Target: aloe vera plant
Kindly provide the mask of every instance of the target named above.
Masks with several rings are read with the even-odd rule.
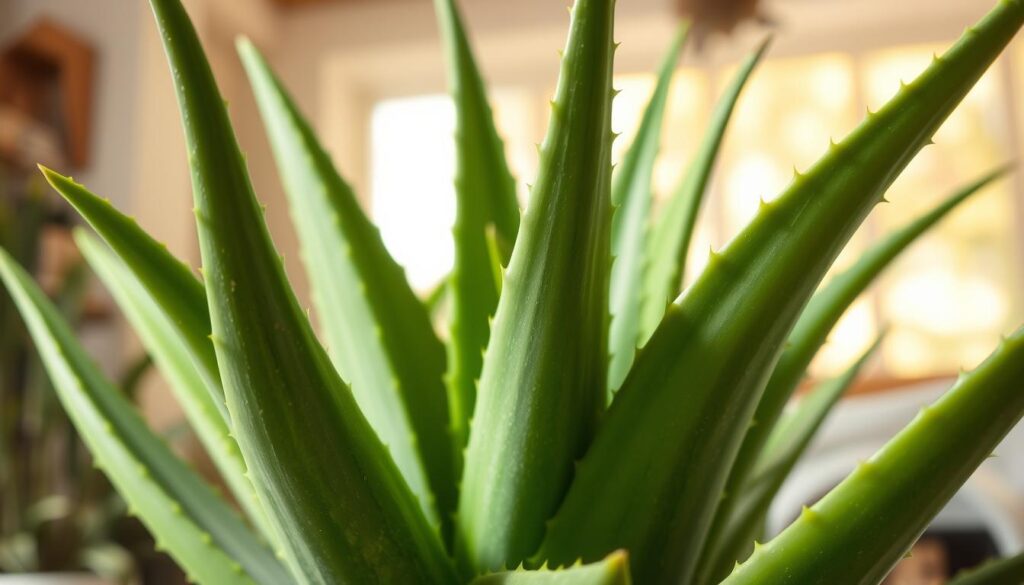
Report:
[[[667,90],[686,31],[674,41],[637,137],[618,172],[611,165],[615,0],[576,0],[538,173],[522,218],[480,73],[454,0],[435,0],[457,109],[456,262],[447,284],[452,316],[450,334],[444,343],[375,229],[284,88],[252,43],[239,44],[290,200],[325,342],[323,346],[285,278],[214,79],[180,0],[151,0],[175,81],[188,147],[202,260],[202,280],[113,206],[52,170],[43,173],[107,244],[83,232],[76,238],[166,375],[239,505],[242,517],[169,452],[104,380],[49,302],[8,255],[0,253],[0,273],[29,326],[62,399],[104,469],[132,507],[195,581],[213,584],[467,583],[608,584],[879,584],[953,494],[1024,414],[1024,329],[1007,336],[992,356],[771,542],[755,545],[773,496],[827,414],[870,356],[870,350],[837,379],[825,381],[786,413],[784,407],[831,328],[850,304],[903,249],[1005,170],[991,172],[867,251],[859,262],[814,293],[844,245],[895,179],[1024,24],[1024,0],[1003,0],[950,49],[762,209],[681,295],[680,282],[689,240],[732,109],[768,45],[754,50],[724,94],[698,152],[663,214],[651,218],[651,172],[661,138]]]

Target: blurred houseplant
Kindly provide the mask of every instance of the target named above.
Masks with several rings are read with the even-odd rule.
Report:
[[[1,573],[47,573],[88,571],[107,578],[110,583],[135,583],[139,574],[131,552],[124,546],[125,537],[140,531],[127,517],[123,500],[115,493],[101,473],[94,469],[89,455],[59,403],[14,306],[5,292],[0,300],[0,411],[0,567]],[[17,174],[11,168],[0,181],[0,243],[25,270],[37,272],[45,230],[52,229],[54,211],[37,181],[24,188],[29,181],[12,179]],[[52,286],[55,303],[68,323],[80,324],[85,301],[88,273],[80,259],[58,268]],[[124,381],[125,391],[131,394],[144,368],[144,362],[130,369]]]
[[[452,318],[446,348],[353,194],[254,47],[240,44],[292,205],[327,347],[321,345],[285,279],[214,80],[194,30],[179,0],[151,0],[174,77],[187,139],[203,265],[203,281],[107,202],[52,170],[43,172],[107,242],[79,232],[78,244],[140,333],[249,519],[245,522],[167,448],[96,369],[58,312],[7,256],[0,256],[0,273],[26,319],[61,398],[104,470],[151,530],[194,580],[205,583],[530,583],[861,584],[881,582],[950,497],[1024,413],[1024,331],[1018,331],[880,451],[767,545],[753,544],[772,496],[867,354],[838,379],[827,381],[789,411],[782,409],[838,317],[897,253],[1001,171],[966,187],[928,214],[876,244],[853,267],[814,293],[841,249],[887,188],[1024,24],[1024,1],[1004,0],[945,54],[768,204],[680,297],[679,281],[693,225],[732,107],[766,46],[752,54],[726,92],[689,171],[663,214],[650,218],[650,183],[669,83],[683,36],[674,44],[636,139],[614,176],[610,161],[614,0],[576,0],[547,138],[540,147],[540,172],[521,220],[500,140],[453,0],[437,0],[458,114],[456,260],[449,284]]]

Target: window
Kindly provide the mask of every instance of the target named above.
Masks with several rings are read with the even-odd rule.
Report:
[[[881,353],[887,374],[907,378],[949,373],[957,364],[971,368],[987,355],[1000,336],[1024,319],[1021,242],[1015,238],[1022,206],[1011,178],[992,185],[908,250],[874,287],[848,310],[811,368],[816,375],[831,375],[843,369],[868,345],[885,324],[890,330]],[[768,60],[757,71],[743,94],[730,126],[691,250],[687,280],[704,268],[709,247],[720,248],[751,219],[761,198],[772,199],[788,185],[794,169],[805,170],[824,152],[831,138],[843,138],[864,116],[865,108],[878,108],[898,89],[900,80],[912,80],[943,46],[904,46],[854,54],[832,53]],[[448,98],[436,94],[379,101],[372,112],[372,208],[387,244],[419,290],[427,290],[441,280],[452,266],[450,228],[454,215],[453,109]],[[875,237],[909,221],[955,190],[1013,156],[1006,67],[995,66],[935,136],[936,144],[925,149],[889,190],[890,205],[879,205],[839,258],[835,271],[851,264]],[[667,198],[686,167],[704,131],[707,117],[736,68],[686,68],[678,70],[670,97],[662,148],[655,170],[655,207]],[[494,91],[495,111],[525,204],[525,183],[537,172],[534,144],[542,140],[550,93],[526,87]],[[617,76],[616,87],[622,90],[613,109],[613,129],[623,135],[614,145],[613,156],[617,161],[631,141],[654,84],[652,73]]]

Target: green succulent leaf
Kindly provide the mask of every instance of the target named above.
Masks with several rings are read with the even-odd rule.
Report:
[[[738,487],[743,484],[760,454],[788,400],[799,383],[812,359],[825,342],[829,333],[847,309],[867,288],[883,270],[909,246],[969,198],[1007,173],[1008,166],[993,171],[971,184],[959,190],[930,211],[890,234],[867,250],[852,267],[832,278],[808,303],[789,336],[784,350],[760,399],[754,418],[755,424],[748,429],[725,488],[726,494],[738,493]],[[727,516],[732,505],[727,496],[720,505],[719,514]]]
[[[638,284],[644,280],[645,260],[651,203],[653,197],[652,176],[659,151],[671,84],[688,31],[688,25],[681,25],[658,72],[656,87],[642,117],[636,136],[613,175],[612,200],[614,207],[611,236],[612,264],[609,295],[610,309],[609,350],[610,356],[608,382],[610,393],[618,389],[633,363],[639,340],[642,296],[642,289]]]
[[[184,342],[191,359],[226,422],[228,418],[216,357],[209,336],[211,329],[206,297],[202,284],[193,274],[190,268],[172,255],[166,247],[152,238],[131,218],[119,212],[106,200],[100,198],[69,178],[40,165],[41,171],[52,187],[74,207],[118,255],[166,315]]]
[[[226,504],[190,469],[172,454],[162,440],[150,431],[131,405],[113,384],[109,383],[88,356],[54,306],[9,255],[0,250],[0,276],[13,297],[35,341],[61,402],[97,461],[132,509],[145,523],[161,544],[195,580],[208,584],[257,583],[268,585],[292,582],[287,572]]]
[[[806,175],[800,175],[777,201],[764,205],[758,215],[709,266],[678,303],[671,306],[663,322],[639,356],[580,464],[561,508],[549,527],[538,559],[557,563],[597,559],[615,549],[629,549],[635,580],[645,583],[677,583],[691,578],[729,471],[758,401],[789,332],[813,292],[844,245],[893,180],[922,147],[1024,23],[1024,2],[1002,3],[924,73],[823,157]]]
[[[479,577],[473,581],[471,585],[630,585],[631,581],[626,553],[621,550],[610,555],[600,562],[586,565],[579,564],[561,569],[520,570],[500,572]]]
[[[311,285],[313,298],[333,363],[348,383],[363,413],[391,454],[428,518],[441,527],[449,542],[456,503],[456,451],[450,434],[447,396],[444,384],[445,350],[434,331],[427,310],[409,286],[399,265],[389,256],[379,232],[362,211],[353,191],[337,172],[310,127],[267,64],[251,43],[242,39],[238,48],[256,95],[286,189]]]
[[[541,150],[539,173],[505,279],[486,354],[466,460],[458,518],[457,551],[468,574],[517,565],[536,550],[543,535],[545,522],[554,513],[572,473],[574,460],[584,451],[605,403],[607,344],[611,165],[610,160],[610,124],[613,0],[577,0],[548,133]]]
[[[646,253],[639,346],[643,346],[659,325],[669,304],[680,294],[687,256],[700,209],[728,124],[741,93],[752,73],[770,45],[770,39],[766,39],[743,63],[718,102],[694,158],[661,213],[655,220]]]
[[[727,585],[759,584],[768,581],[782,585],[838,585],[880,582],[923,532],[931,520],[1024,415],[1024,392],[1020,392],[1024,371],[1024,328],[1009,337],[977,370],[961,376],[956,385],[934,404],[923,409],[916,419],[886,445],[771,542],[761,547],[723,583]]]
[[[974,569],[961,572],[951,581],[949,585],[1012,585],[1024,583],[1024,553],[1016,556],[990,561]]]
[[[457,209],[453,232],[455,247],[454,268],[448,280],[451,304],[450,339],[448,346],[448,378],[452,427],[460,449],[466,445],[476,400],[477,384],[483,365],[483,352],[488,343],[490,322],[496,311],[500,289],[492,275],[498,270],[489,251],[487,233],[492,230],[502,266],[508,264],[517,235],[520,219],[515,182],[507,165],[503,144],[496,129],[484,82],[476,63],[455,0],[434,0],[448,64],[450,92],[456,104],[456,179]]]
[[[246,474],[246,467],[238,448],[206,385],[198,373],[180,336],[167,317],[135,276],[118,257],[94,237],[81,230],[76,230],[74,235],[76,243],[95,273],[104,283],[163,374],[167,377],[170,387],[190,424],[233,494],[248,516],[269,537],[271,533],[265,523],[265,516]]]
[[[716,516],[703,552],[696,583],[718,584],[733,570],[735,563],[748,555],[776,495],[835,405],[855,380],[869,359],[878,349],[882,335],[839,377],[821,382],[784,415],[773,431],[751,474],[733,497],[737,502],[729,510],[729,516]]]
[[[285,276],[283,266],[273,246],[220,95],[198,39],[179,0],[151,0],[174,78],[189,151],[201,252],[215,348],[234,432],[259,497],[294,574],[302,583],[454,583],[454,573],[436,531],[430,525],[398,469],[320,345]]]

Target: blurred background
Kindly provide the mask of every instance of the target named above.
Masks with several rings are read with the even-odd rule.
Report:
[[[212,473],[157,374],[147,372],[138,344],[99,287],[82,270],[68,231],[76,219],[37,181],[36,161],[68,173],[130,214],[181,258],[198,266],[188,170],[173,89],[149,9],[143,0],[0,0],[0,215],[7,217],[7,248],[19,250],[51,293],[62,298],[94,354],[136,397],[145,415],[201,467]],[[651,91],[656,68],[684,10],[713,18],[700,44],[691,44],[675,79],[655,182],[657,198],[667,197],[694,150],[716,98],[742,55],[773,30],[773,50],[745,93],[730,127],[692,250],[688,278],[703,268],[709,247],[720,248],[754,215],[760,198],[771,199],[801,170],[885,101],[992,6],[991,0],[742,0],[733,15],[705,9],[730,4],[692,0],[618,0],[616,84],[622,91],[613,108],[617,158],[628,145]],[[381,228],[386,243],[418,291],[427,294],[444,278],[452,264],[454,109],[447,97],[441,50],[430,0],[186,0],[215,69],[273,234],[301,299],[307,289],[285,201],[253,99],[233,48],[237,35],[247,35],[264,50]],[[911,248],[845,316],[811,369],[814,376],[835,375],[868,347],[884,323],[890,329],[878,358],[834,416],[776,503],[772,528],[782,527],[807,502],[818,498],[951,383],[959,368],[971,368],[1024,319],[1024,178],[1016,174],[992,186]],[[70,459],[87,459],[56,406],[32,402],[45,384],[16,325],[3,325],[3,459],[0,463],[0,570],[66,569],[134,563],[126,578],[173,582],[177,577],[132,528],[95,475],[77,467],[50,473]],[[1004,162],[1020,159],[1024,125],[1024,40],[1017,39],[899,180],[837,262],[846,267],[875,237],[915,217],[950,192]],[[568,18],[563,0],[464,0],[463,5],[523,199],[537,165],[535,145],[543,135]],[[936,522],[916,559],[892,583],[942,583],[955,568],[1024,548],[1024,429],[1019,429]],[[74,515],[78,560],[49,560],[39,526]],[[98,528],[78,517],[106,508]],[[28,452],[42,470],[17,468]],[[42,501],[46,506],[26,522],[24,511]]]

